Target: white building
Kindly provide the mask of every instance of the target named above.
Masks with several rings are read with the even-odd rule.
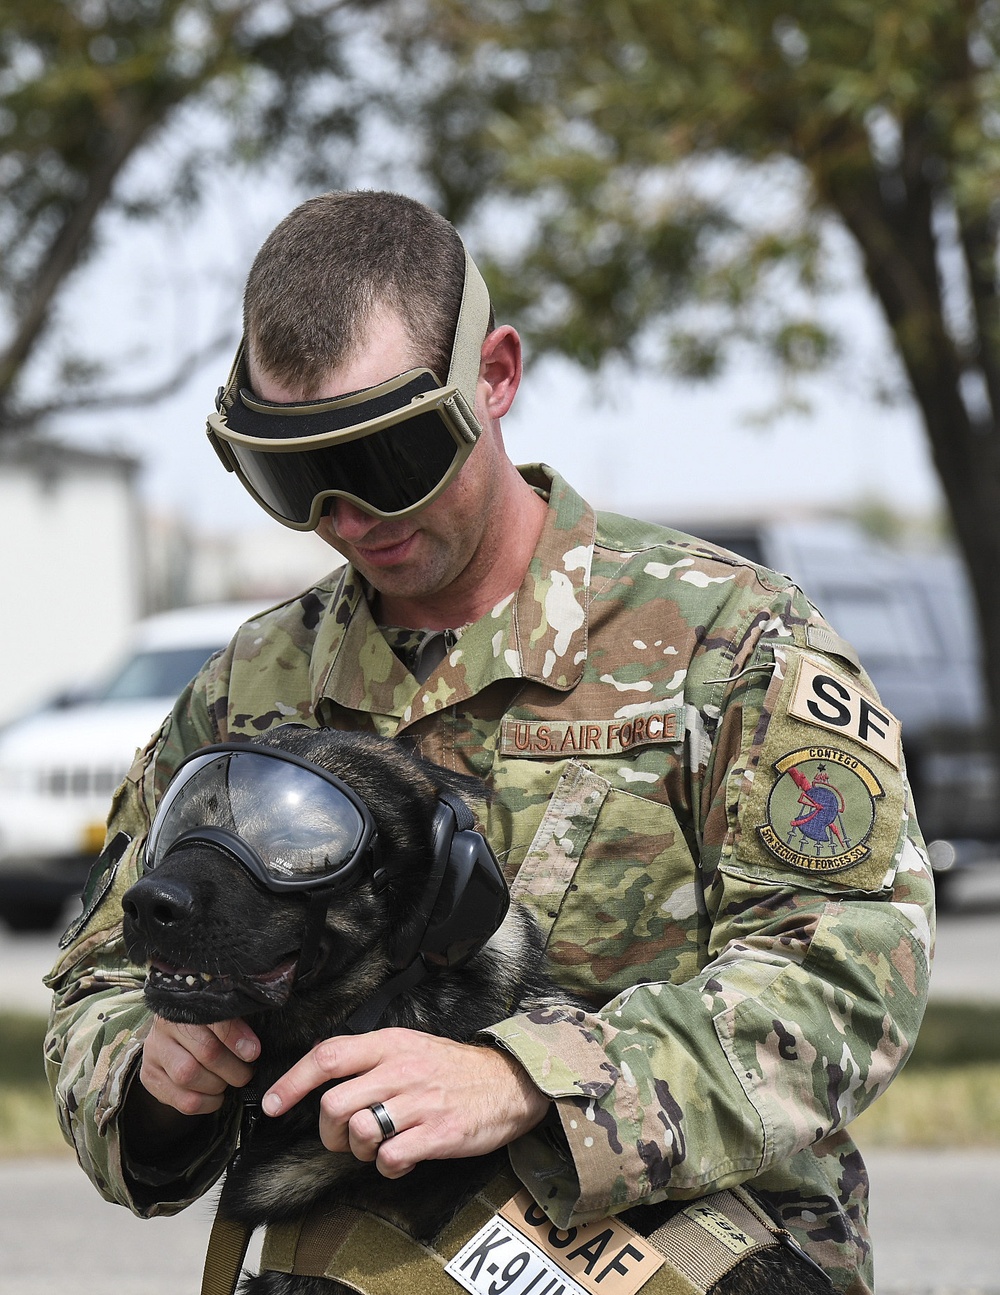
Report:
[[[0,444],[0,723],[59,691],[85,682],[110,666],[124,646],[128,630],[143,612],[144,531],[136,485],[137,461],[120,454],[87,451],[36,438]]]

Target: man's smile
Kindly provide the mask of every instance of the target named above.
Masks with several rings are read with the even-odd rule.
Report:
[[[392,566],[402,561],[411,554],[417,535],[416,530],[400,540],[387,543],[368,544],[363,542],[350,545],[361,560],[368,564],[376,566]]]

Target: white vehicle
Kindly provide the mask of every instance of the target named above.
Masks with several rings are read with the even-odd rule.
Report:
[[[166,716],[178,694],[211,655],[227,644],[241,623],[262,609],[255,604],[232,603],[183,609],[154,616],[137,625],[130,651],[104,684],[76,697],[65,697],[0,729],[0,916],[15,930],[47,929],[59,918],[71,898],[80,893],[91,863],[100,850],[112,794],[125,775],[137,748],[145,743]]]

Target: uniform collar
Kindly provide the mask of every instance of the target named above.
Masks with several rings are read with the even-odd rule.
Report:
[[[587,651],[590,577],[595,535],[595,517],[589,506],[559,475],[544,465],[528,465],[519,469],[524,478],[548,503],[544,526],[520,589],[466,629],[452,651],[424,684],[419,683],[399,661],[372,617],[361,576],[350,566],[345,568],[341,586],[319,628],[313,667],[314,697],[327,698],[344,708],[397,717],[402,728],[429,714],[463,702],[499,679],[522,679],[567,692],[581,680]]]

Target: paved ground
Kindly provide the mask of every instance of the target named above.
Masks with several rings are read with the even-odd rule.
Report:
[[[0,1255],[2,1259],[2,1290],[10,1295],[196,1295],[210,1222],[211,1207],[203,1201],[175,1218],[141,1221],[101,1200],[72,1160],[68,1160],[0,1162]],[[871,1223],[878,1259],[878,1295],[1000,1295],[1000,1238],[995,1222],[1000,1199],[1000,1157],[974,1153],[881,1153],[869,1155],[875,1205]]]

